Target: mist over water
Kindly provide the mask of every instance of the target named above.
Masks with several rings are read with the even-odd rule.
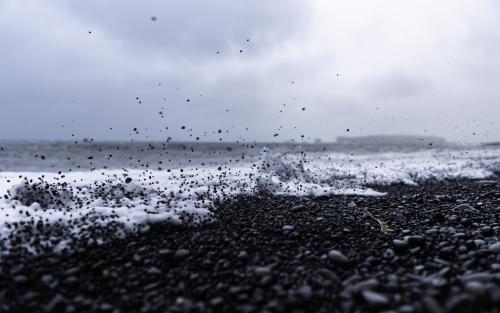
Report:
[[[360,154],[391,151],[410,152],[439,147],[475,147],[454,145],[436,137],[388,136],[371,136],[369,137],[339,137],[335,143],[309,142],[295,143],[259,142],[227,143],[193,142],[152,142],[138,141],[95,142],[87,140],[81,142],[53,141],[0,141],[0,171],[46,171],[50,172],[67,171],[85,171],[99,169],[140,169],[163,170],[188,166],[214,166],[218,164],[237,164],[256,161],[262,150],[266,148],[276,153],[293,153],[334,152]]]

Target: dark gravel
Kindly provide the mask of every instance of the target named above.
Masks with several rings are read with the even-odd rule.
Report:
[[[346,196],[311,198],[277,197],[273,196],[243,197],[219,205],[212,223],[194,227],[156,224],[147,232],[112,241],[102,245],[91,243],[75,247],[74,251],[57,254],[47,252],[35,257],[16,251],[0,260],[0,312],[360,312],[500,312],[500,181],[453,180],[444,182],[429,181],[416,186],[395,185],[376,188],[388,192],[387,197],[373,198]],[[381,232],[379,224],[362,210],[366,207],[374,217],[384,220],[393,231],[387,235]]]

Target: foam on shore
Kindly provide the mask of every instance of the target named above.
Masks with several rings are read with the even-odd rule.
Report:
[[[112,226],[121,231],[115,232],[118,236],[128,231],[138,231],[152,223],[168,221],[175,223],[198,223],[210,220],[210,210],[220,201],[239,195],[250,195],[263,192],[278,195],[307,196],[342,195],[383,196],[384,194],[364,186],[371,184],[385,184],[396,183],[415,184],[419,181],[432,178],[441,179],[461,177],[479,179],[486,178],[500,169],[500,149],[488,149],[479,148],[471,150],[430,150],[407,153],[375,153],[354,155],[342,153],[276,154],[264,149],[258,162],[208,167],[193,167],[164,171],[144,170],[97,170],[89,172],[49,173],[25,172],[0,173],[0,195],[5,195],[0,201],[0,240],[9,247],[13,234],[21,230],[26,233],[24,245],[30,247],[30,234],[39,233],[48,227],[57,228],[61,238],[54,238],[50,235],[44,244],[59,249],[77,239],[88,236],[91,228]]]

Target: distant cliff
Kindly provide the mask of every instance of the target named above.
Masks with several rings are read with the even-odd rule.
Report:
[[[430,146],[443,146],[448,144],[446,140],[442,138],[433,136],[421,136],[399,135],[369,135],[371,136],[348,137],[343,136],[337,137],[336,144],[357,145],[407,145]]]
[[[486,143],[482,143],[481,145],[486,146],[500,146],[500,142],[484,142]]]

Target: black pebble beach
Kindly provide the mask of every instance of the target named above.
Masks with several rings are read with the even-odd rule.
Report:
[[[241,197],[218,204],[212,222],[196,226],[155,224],[146,233],[134,234],[102,244],[79,244],[70,251],[59,253],[46,253],[36,256],[14,251],[0,260],[0,312],[387,312],[415,313],[420,312],[500,312],[500,180],[494,178],[488,181],[468,180],[426,181],[417,186],[395,185],[373,188],[389,193],[383,197],[338,196],[316,198],[268,196]]]

